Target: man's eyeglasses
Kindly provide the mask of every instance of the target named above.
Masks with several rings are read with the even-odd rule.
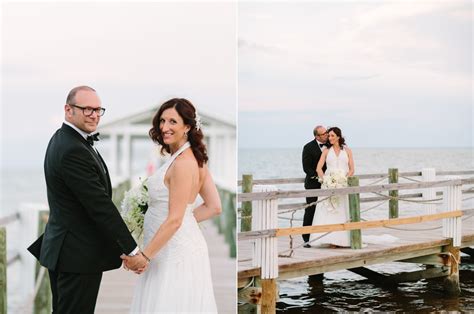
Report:
[[[328,132],[323,132],[325,133],[317,134],[319,136],[323,136],[328,134]]]
[[[106,109],[104,108],[99,108],[83,107],[73,104],[69,104],[69,106],[75,107],[81,109],[84,115],[87,116],[92,116],[93,112],[94,112],[99,116],[103,116],[105,112]]]

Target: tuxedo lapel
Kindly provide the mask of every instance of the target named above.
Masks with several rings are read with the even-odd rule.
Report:
[[[102,158],[94,148],[88,143],[86,139],[75,130],[69,126],[65,124],[63,124],[61,129],[65,132],[77,139],[81,142],[85,149],[87,149],[100,170],[99,172],[108,191],[109,195],[111,195],[111,187],[110,180],[107,169],[104,162]]]
[[[112,197],[112,189],[110,177],[108,169],[105,162],[99,152],[97,150],[97,154],[99,158],[101,163],[103,166],[105,171],[105,175],[107,180],[108,188],[109,195]]]

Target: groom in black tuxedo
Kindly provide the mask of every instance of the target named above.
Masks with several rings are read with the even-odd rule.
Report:
[[[306,174],[304,187],[307,189],[320,189],[322,184],[318,181],[316,168],[321,156],[323,149],[327,148],[328,135],[325,127],[319,125],[314,128],[313,132],[314,136],[314,140],[311,141],[304,146],[302,154],[302,159],[303,169]],[[306,207],[303,222],[303,226],[312,226],[316,205]],[[307,248],[311,247],[309,243],[310,234],[303,234],[302,236],[305,243],[303,247]],[[318,197],[306,197],[306,203],[309,204],[318,200]],[[326,165],[323,166],[323,172],[326,168]]]
[[[50,213],[44,234],[27,249],[38,258],[41,264],[49,270],[53,302],[53,313],[94,313],[95,306],[103,271],[119,268],[122,263],[121,254],[132,256],[133,263],[128,265],[131,269],[146,267],[147,261],[141,254],[134,240],[111,199],[112,191],[110,179],[106,165],[93,144],[97,137],[92,135],[96,130],[101,117],[105,111],[95,90],[86,86],[80,86],[70,90],[65,107],[65,121],[60,129],[51,138],[45,155],[44,168]]]

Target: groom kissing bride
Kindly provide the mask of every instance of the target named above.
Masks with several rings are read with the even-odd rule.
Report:
[[[314,189],[329,188],[325,179],[331,176],[339,176],[346,180],[350,176],[354,175],[354,164],[352,150],[347,146],[344,138],[341,129],[337,127],[332,127],[326,130],[324,126],[318,125],[313,129],[314,139],[304,146],[302,156],[303,169],[306,174],[305,181],[305,189]],[[348,199],[347,195],[339,196],[328,198],[320,202],[317,210],[318,197],[307,197],[305,202],[311,206],[306,207],[303,220],[303,226],[333,224],[345,223],[349,221],[349,212]],[[303,234],[304,247],[309,249],[313,245],[336,247],[350,247],[350,239],[349,232],[345,231],[327,233],[325,234]]]

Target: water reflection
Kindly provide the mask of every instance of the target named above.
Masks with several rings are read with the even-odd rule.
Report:
[[[474,311],[474,264],[463,263],[460,267],[460,277],[461,295],[457,297],[447,297],[444,291],[442,278],[426,280],[421,280],[417,282],[403,283],[396,285],[376,285],[360,277],[357,279],[344,275],[348,272],[326,273],[323,279],[319,276],[302,277],[280,282],[280,298],[277,304],[277,311],[287,313],[323,313],[347,311],[368,312],[393,311],[402,312],[426,312],[449,311],[466,313]]]

